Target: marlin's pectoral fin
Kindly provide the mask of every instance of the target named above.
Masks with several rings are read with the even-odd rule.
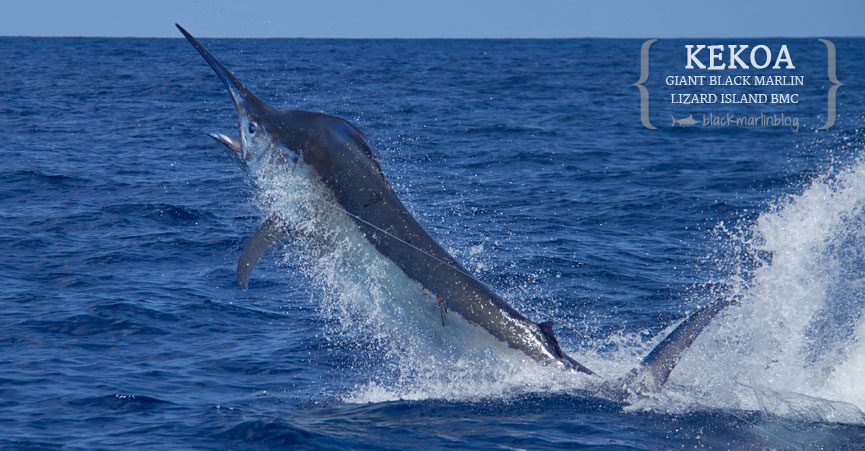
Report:
[[[271,247],[285,238],[290,234],[287,223],[278,215],[272,215],[259,227],[245,245],[243,250],[239,258],[237,268],[237,280],[243,290],[247,289],[248,283],[252,270],[262,255]]]

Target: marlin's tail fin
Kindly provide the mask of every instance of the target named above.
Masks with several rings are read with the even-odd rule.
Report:
[[[703,330],[714,318],[717,314],[730,305],[735,304],[740,299],[736,296],[719,298],[699,309],[680,324],[644,358],[632,376],[639,375],[648,378],[650,383],[658,387],[663,385],[667,380],[671,371],[673,370],[683,354],[691,345]]]

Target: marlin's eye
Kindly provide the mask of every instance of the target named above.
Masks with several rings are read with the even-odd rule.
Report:
[[[256,122],[250,122],[248,125],[248,130],[249,134],[253,134],[255,133],[257,129],[257,125]]]

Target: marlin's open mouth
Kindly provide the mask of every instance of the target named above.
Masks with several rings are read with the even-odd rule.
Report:
[[[242,154],[241,144],[236,140],[227,136],[228,135],[217,133],[212,133],[208,135],[214,139],[222,144],[228,149],[238,154]]]
[[[228,153],[234,160],[240,164],[244,163],[247,158],[243,151],[240,141],[232,138],[224,134],[218,133],[211,133],[208,135],[218,142],[224,145]]]

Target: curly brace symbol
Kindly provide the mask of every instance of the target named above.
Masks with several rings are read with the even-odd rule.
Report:
[[[651,122],[649,116],[649,95],[648,90],[643,84],[648,80],[649,74],[649,50],[652,44],[659,39],[652,39],[644,42],[641,49],[641,75],[639,81],[633,84],[640,90],[641,100],[641,121],[644,126],[649,129],[658,129]]]
[[[834,84],[828,91],[827,96],[828,110],[827,121],[823,126],[818,129],[822,130],[826,130],[830,128],[834,125],[836,118],[836,93],[839,87],[843,85],[837,78],[836,73],[836,52],[834,44],[830,41],[826,39],[817,39],[826,45],[827,49],[827,55],[828,59],[827,64],[828,78]]]

